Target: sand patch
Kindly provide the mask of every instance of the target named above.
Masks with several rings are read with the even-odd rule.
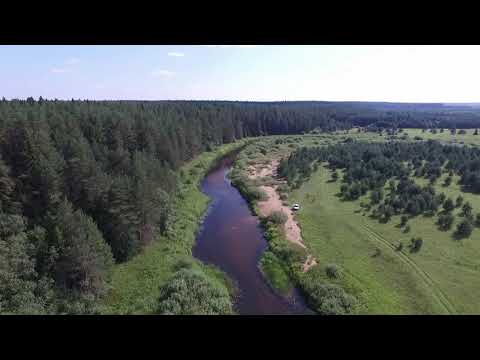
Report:
[[[283,211],[287,216],[287,220],[284,225],[285,234],[287,239],[293,243],[305,249],[306,247],[301,236],[301,230],[294,218],[294,213],[289,206],[284,206],[277,191],[277,185],[264,185],[259,187],[269,196],[267,200],[258,202],[259,211],[262,216],[268,216],[275,211]],[[279,163],[279,159],[274,159],[269,165],[261,165],[257,167],[251,166],[248,167],[248,177],[251,179],[263,178],[268,176],[274,178],[277,176],[277,171]],[[311,254],[309,254],[306,261],[303,265],[303,271],[305,272],[318,263],[316,261]]]
[[[272,212],[276,211],[280,211],[284,212],[287,216],[287,220],[284,225],[284,229],[286,234],[287,239],[303,248],[306,248],[303,242],[301,235],[301,231],[297,223],[294,219],[292,210],[288,206],[284,206],[276,190],[277,186],[261,186],[260,188],[266,192],[268,196],[268,200],[259,202],[258,205],[260,212],[262,216],[269,216]]]
[[[309,254],[304,264],[303,265],[303,270],[304,274],[306,272],[312,267],[316,265],[317,265],[317,261],[313,258],[313,256]]]

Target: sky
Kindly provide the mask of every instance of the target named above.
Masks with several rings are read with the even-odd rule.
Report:
[[[296,100],[420,102],[480,102],[480,46],[359,46],[303,46],[253,45],[137,46],[113,46],[109,45],[83,46],[15,46],[1,45],[0,50],[0,97],[24,99],[28,97],[54,99],[173,100],[291,101]]]

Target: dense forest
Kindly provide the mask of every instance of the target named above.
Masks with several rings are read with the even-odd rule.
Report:
[[[386,127],[476,127],[480,118],[480,111],[470,106],[456,107],[440,105],[404,105],[365,103],[294,102],[276,103],[185,101],[65,101],[28,98],[24,100],[0,100],[0,313],[92,313],[99,298],[108,291],[109,277],[112,264],[129,260],[160,234],[169,232],[169,225],[176,220],[169,208],[176,186],[180,166],[200,153],[245,137],[280,134],[296,134],[313,131],[331,131],[359,126]],[[467,168],[459,168],[458,161],[451,169],[460,173],[465,184],[480,190],[480,178],[477,173],[478,167],[474,154],[458,152],[473,162],[465,162]],[[377,176],[367,183],[380,184],[384,179]],[[439,161],[449,156],[450,152],[441,151]],[[389,171],[402,171],[397,165]],[[435,174],[435,170],[426,169],[427,174]],[[402,154],[392,160],[403,159]],[[354,171],[350,178],[356,180]]]

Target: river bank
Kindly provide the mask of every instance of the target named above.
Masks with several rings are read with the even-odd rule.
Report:
[[[228,174],[234,162],[234,156],[227,156],[221,161],[220,165],[208,174],[202,183],[202,191],[212,199],[208,213],[202,224],[202,228],[198,235],[196,244],[193,250],[193,255],[205,263],[214,265],[224,271],[237,285],[238,293],[235,299],[235,309],[238,314],[255,315],[264,315],[307,314],[311,313],[297,289],[293,288],[287,296],[283,296],[272,287],[264,276],[259,265],[265,251],[268,247],[260,221],[250,210],[247,202],[232,184],[228,178]]]
[[[111,288],[108,295],[100,306],[100,312],[104,314],[155,314],[161,285],[168,281],[182,263],[191,263],[205,273],[214,281],[228,289],[233,297],[234,287],[231,281],[223,272],[212,266],[206,265],[192,257],[192,248],[195,243],[196,235],[208,208],[209,198],[200,190],[200,185],[207,173],[225,156],[240,149],[253,140],[243,139],[234,143],[224,145],[212,151],[204,153],[181,168],[178,173],[179,184],[177,193],[173,199],[172,207],[174,211],[167,233],[157,239],[141,253],[126,263],[115,265],[111,281]]]

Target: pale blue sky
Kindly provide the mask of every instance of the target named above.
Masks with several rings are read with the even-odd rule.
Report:
[[[138,99],[155,100],[182,99],[263,101],[306,100],[356,101],[443,102],[480,102],[480,46],[245,46],[99,46],[0,46],[0,97],[13,98],[39,97],[65,99]]]

